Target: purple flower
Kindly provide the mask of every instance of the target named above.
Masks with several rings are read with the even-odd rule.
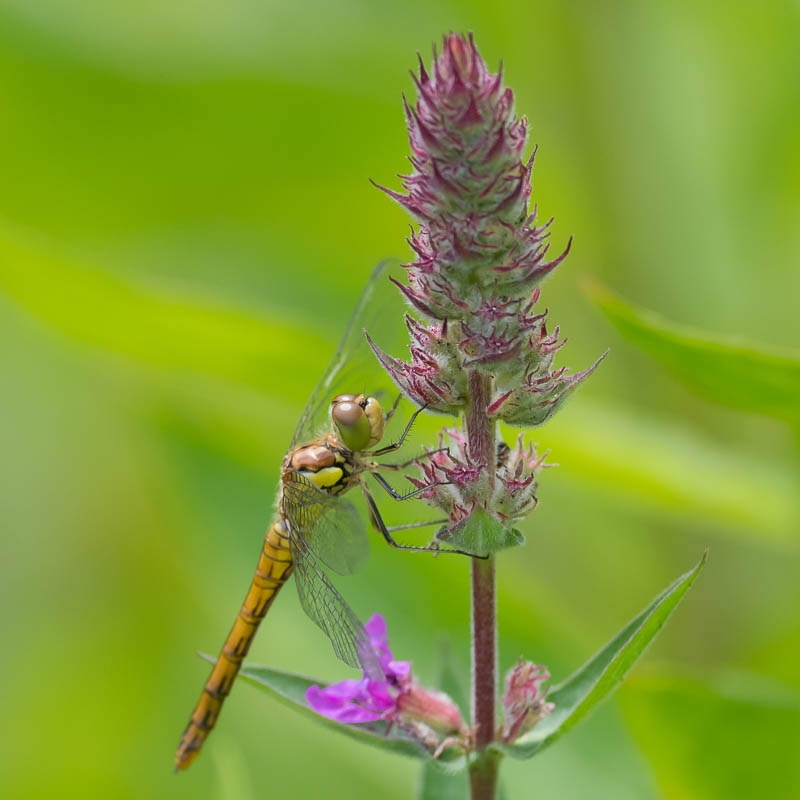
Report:
[[[344,680],[322,689],[316,685],[310,686],[306,692],[306,699],[310,706],[321,715],[343,723],[358,723],[376,721],[383,718],[385,713],[395,708],[395,698],[389,690],[388,683],[364,678],[360,680]]]
[[[374,680],[365,675],[359,680],[352,679],[340,681],[324,688],[314,685],[306,690],[306,700],[312,709],[323,716],[345,724],[371,722],[383,719],[390,723],[399,723],[412,733],[425,732],[419,736],[427,746],[433,741],[433,748],[437,744],[430,728],[449,733],[461,732],[464,727],[459,710],[446,695],[421,689],[412,676],[410,661],[395,661],[389,645],[385,619],[379,614],[374,614],[365,626],[372,648],[377,655],[385,680]]]
[[[388,643],[388,635],[386,622],[384,616],[375,613],[364,626],[368,634],[372,648],[378,656],[380,665],[388,682],[396,688],[402,688],[403,683],[409,679],[411,663],[406,661],[395,661]]]

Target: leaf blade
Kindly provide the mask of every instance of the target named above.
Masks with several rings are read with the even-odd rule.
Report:
[[[409,757],[430,760],[431,755],[423,745],[409,736],[396,725],[387,731],[387,724],[382,721],[355,725],[345,724],[324,717],[310,708],[305,699],[305,692],[312,684],[324,685],[323,682],[283,670],[257,665],[243,665],[238,677],[248,683],[255,686],[286,705],[313,719],[324,726],[363,743]],[[464,765],[464,759],[456,754],[444,752],[440,757],[442,767],[452,772],[462,769]],[[216,660],[205,654],[200,655],[206,660],[213,664]]]
[[[511,745],[498,746],[501,751],[520,759],[529,758],[564,735],[582,719],[601,701],[612,693],[641,656],[671,615],[705,565],[708,554],[707,550],[695,567],[677,579],[664,590],[641,612],[617,633],[610,641],[571,676],[553,688],[547,698],[556,705],[554,711],[530,732]]]
[[[725,406],[775,417],[794,423],[800,422],[800,355],[796,351],[772,349],[743,340],[716,338],[705,332],[672,322],[653,312],[631,304],[600,284],[593,282],[586,285],[587,293],[622,335],[653,357],[682,382],[712,401]]]

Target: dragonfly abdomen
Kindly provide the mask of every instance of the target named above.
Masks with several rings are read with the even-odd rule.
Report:
[[[215,724],[224,701],[230,691],[236,676],[253,640],[259,624],[266,614],[279,590],[289,577],[293,566],[286,525],[280,517],[274,521],[266,533],[256,572],[236,620],[227,638],[196,707],[185,730],[176,755],[176,769],[185,769],[192,763]]]

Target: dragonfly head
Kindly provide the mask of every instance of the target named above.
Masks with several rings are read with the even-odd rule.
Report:
[[[340,441],[351,451],[361,451],[374,446],[380,441],[383,435],[385,420],[384,414],[377,399],[363,395],[341,394],[332,399],[331,417]]]

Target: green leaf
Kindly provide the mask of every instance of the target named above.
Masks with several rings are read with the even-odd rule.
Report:
[[[568,414],[555,417],[548,426],[548,443],[562,465],[559,475],[572,482],[578,492],[591,485],[625,509],[639,505],[676,521],[676,530],[691,530],[701,521],[714,525],[720,533],[797,549],[800,526],[800,498],[796,488],[800,479],[796,464],[767,447],[739,447],[682,423],[655,419],[627,409],[591,403],[587,397],[571,407]]]
[[[702,675],[672,674],[661,671],[637,676],[620,693],[621,707],[637,743],[648,760],[665,797],[690,797],[694,800],[715,800],[719,798],[767,798],[783,800],[800,797],[800,696],[796,689],[753,673],[741,672],[710,674],[705,669]]]
[[[317,714],[306,702],[305,695],[308,688],[313,685],[325,686],[323,682],[285,671],[263,666],[245,665],[241,670],[238,677],[264,691],[285,704],[313,719],[324,726],[367,744],[410,757],[430,760],[430,753],[423,745],[409,736],[397,726],[393,726],[387,733],[387,724],[383,721],[355,724],[343,724]],[[462,769],[465,764],[465,759],[454,751],[446,751],[437,759],[442,762],[442,767],[452,772]],[[200,655],[212,664],[216,660],[205,654]]]
[[[581,668],[566,680],[552,689],[547,699],[555,704],[555,710],[532,730],[512,744],[497,746],[500,750],[518,758],[529,758],[570,730],[600,702],[614,691],[659,632],[686,593],[705,564],[707,557],[707,550],[697,565],[670,585]]]
[[[655,313],[629,304],[606,288],[593,282],[587,285],[587,292],[624,336],[646,351],[688,386],[714,402],[725,406],[775,417],[795,423],[800,422],[800,352],[772,350],[749,342],[716,338],[705,332],[673,323]]]
[[[200,375],[261,390],[269,388],[276,375],[291,375],[297,368],[296,350],[286,347],[287,335],[298,342],[304,351],[310,346],[324,347],[326,342],[316,341],[306,330],[293,330],[289,320],[281,320],[276,314],[266,315],[177,292],[174,287],[120,277],[70,255],[66,257],[54,247],[0,226],[0,289],[28,311],[71,339],[152,367]]]
[[[478,508],[464,520],[458,523],[453,528],[443,530],[437,533],[437,539],[457,548],[472,554],[484,556],[492,554],[500,550],[525,544],[525,537],[519,530],[505,526],[482,509]]]

